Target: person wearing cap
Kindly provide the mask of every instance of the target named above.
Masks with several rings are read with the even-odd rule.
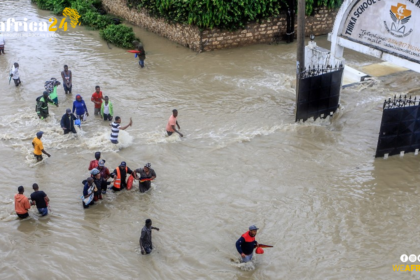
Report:
[[[44,91],[42,96],[39,96],[36,100],[37,104],[36,105],[36,110],[37,114],[40,119],[44,119],[48,117],[49,116],[49,112],[48,103],[50,103],[55,105],[58,107],[58,103],[56,104],[54,102],[49,96],[49,93],[46,91]]]
[[[241,256],[242,260],[240,261],[244,263],[251,261],[253,254],[254,248],[257,247],[258,243],[255,239],[255,237],[257,233],[258,228],[254,225],[253,225],[249,227],[249,231],[245,233],[237,240],[236,245],[237,250]]]
[[[156,174],[154,170],[151,168],[151,164],[150,163],[146,163],[144,167],[145,168],[139,168],[135,170],[135,172],[140,174],[139,181],[139,190],[142,194],[143,193],[149,190],[151,186],[151,180],[153,180],[156,178]]]
[[[50,201],[46,193],[42,191],[39,190],[39,188],[38,184],[34,183],[33,185],[33,189],[34,191],[31,195],[31,205],[36,205],[38,211],[42,216],[46,216],[48,213],[48,202]]]
[[[94,196],[94,201],[97,201],[98,199],[102,199],[102,192],[103,180],[101,176],[100,171],[96,168],[95,168],[90,171],[92,179],[93,177],[93,182],[96,188],[95,187]]]
[[[115,169],[110,175],[114,180],[114,184],[112,188],[115,191],[119,191],[125,188],[126,188],[126,182],[127,174],[132,174],[135,179],[137,179],[137,176],[135,172],[134,172],[128,167],[127,166],[125,161],[124,161],[122,162],[121,162],[120,166]]]
[[[169,119],[168,122],[166,129],[168,136],[171,136],[174,132],[178,133],[182,138],[183,136],[184,135],[177,130],[176,129],[175,124],[180,130],[180,127],[177,121],[177,117],[178,113],[177,109],[174,109],[172,114]]]
[[[101,152],[97,151],[99,152],[95,152],[95,160],[93,160],[91,161],[88,169],[89,171],[93,169],[98,167],[99,161],[101,157]]]
[[[153,249],[152,240],[152,229],[159,231],[159,228],[155,227],[152,227],[152,220],[148,218],[145,222],[145,226],[142,228],[141,235],[139,240],[141,252],[141,254],[150,254]]]
[[[89,114],[85,103],[81,95],[79,93],[76,97],[75,101],[73,103],[73,109],[72,111],[73,115],[76,111],[76,117],[82,121],[84,121],[86,120],[86,116],[89,116]]]
[[[14,81],[16,87],[18,87],[21,83],[19,72],[19,65],[16,61],[14,64],[14,66],[10,71],[10,77],[12,77]]]
[[[64,134],[67,134],[71,132],[73,133],[77,133],[75,129],[74,122],[76,119],[76,118],[69,108],[67,109],[66,110],[66,114],[63,115],[60,124],[61,122],[61,126],[64,132]]]
[[[43,160],[42,154],[46,154],[49,158],[51,155],[44,150],[43,144],[41,140],[43,133],[44,132],[40,131],[38,133],[37,131],[36,137],[33,139],[32,144],[34,148],[34,150],[33,152],[35,157],[37,161],[38,162]]]
[[[29,216],[28,211],[29,210],[31,206],[30,205],[29,200],[24,194],[23,196],[24,191],[24,187],[23,186],[19,186],[18,189],[18,194],[15,195],[15,211],[18,217],[22,219],[24,219],[28,217]]]
[[[106,194],[107,187],[108,186],[106,185],[111,184],[106,181],[110,178],[110,173],[108,168],[106,167],[105,166],[105,160],[100,160],[97,168],[100,172],[102,180],[103,178],[102,187],[102,194]]]

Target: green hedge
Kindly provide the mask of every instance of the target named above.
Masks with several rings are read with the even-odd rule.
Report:
[[[122,25],[109,25],[108,27],[100,31],[100,34],[103,39],[110,42],[115,45],[120,47],[129,48],[133,46],[133,41],[138,39],[136,39],[131,27],[129,27]]]
[[[113,19],[108,15],[101,15],[96,8],[100,8],[102,4],[100,0],[32,0],[32,2],[36,3],[39,8],[52,11],[56,14],[62,14],[62,11],[67,7],[74,9],[76,9],[81,17],[80,20],[83,25],[87,26],[100,31],[101,37],[106,41],[120,47],[131,48],[133,40],[138,40],[135,35],[131,27],[120,25],[115,25]]]
[[[288,5],[286,0],[127,0],[127,5],[132,8],[145,9],[152,16],[163,18],[170,22],[174,22],[186,24],[195,25],[202,29],[212,28],[216,27],[222,29],[233,30],[244,27],[249,22],[258,22],[262,20],[279,14],[282,9],[286,9]],[[306,0],[306,13],[309,15],[313,13],[317,7],[339,8],[343,0]],[[295,7],[297,7],[297,1],[295,1]]]

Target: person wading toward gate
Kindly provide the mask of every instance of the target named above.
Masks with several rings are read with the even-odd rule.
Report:
[[[98,86],[96,86],[95,89],[96,90],[92,95],[91,100],[94,104],[94,115],[98,115],[100,114],[102,102],[103,98],[102,91],[100,91],[100,87]]]
[[[140,168],[135,170],[135,172],[140,174],[139,181],[139,190],[142,194],[143,193],[149,190],[151,186],[151,180],[153,180],[156,178],[156,174],[154,170],[152,168],[151,170],[151,165],[152,164],[149,163],[145,164],[144,168]],[[146,181],[140,182],[145,179],[149,179]]]
[[[18,194],[15,195],[15,211],[18,217],[22,219],[24,219],[28,217],[29,216],[28,211],[30,208],[31,207],[28,199],[24,194],[23,196],[24,190],[23,186],[19,186],[18,189]]]
[[[73,133],[77,133],[74,126],[74,122],[76,119],[76,117],[71,113],[71,109],[66,109],[66,114],[63,115],[60,124],[61,122],[61,126],[64,132],[64,134],[67,134],[71,132]]]
[[[110,177],[114,178],[114,184],[112,188],[115,191],[119,191],[125,188],[126,188],[126,182],[127,174],[132,174],[135,179],[137,179],[137,177],[136,173],[132,171],[129,167],[126,166],[126,162],[124,161],[122,162],[121,162],[120,166],[115,169],[110,175]]]
[[[168,123],[166,128],[168,136],[172,135],[174,131],[175,132],[177,132],[182,138],[183,136],[183,134],[176,130],[175,125],[179,126],[178,127],[179,130],[180,128],[180,127],[177,121],[177,118],[178,112],[175,108],[173,111],[173,113],[170,117],[168,121]]]
[[[249,227],[249,231],[245,233],[237,240],[236,245],[237,250],[241,256],[242,260],[240,261],[244,263],[251,261],[253,254],[253,252],[254,248],[258,245],[258,243],[255,239],[255,237],[257,233],[258,228],[254,225],[253,225]]]
[[[132,126],[132,121],[131,117],[130,120],[129,124],[123,127],[120,126],[121,120],[122,119],[118,116],[116,116],[114,122],[110,124],[111,128],[111,135],[110,139],[113,144],[118,144],[118,140],[119,130],[124,130],[130,126]]]
[[[63,81],[63,85],[65,92],[65,94],[71,94],[72,92],[72,72],[69,70],[67,65],[64,65],[64,71],[61,72],[61,74]]]
[[[141,254],[150,254],[153,248],[152,241],[152,229],[159,231],[159,228],[153,227],[152,228],[152,223],[151,219],[147,219],[145,222],[145,226],[142,228],[141,235],[139,240],[141,252]]]
[[[41,191],[39,191],[39,188],[37,184],[35,183],[33,185],[33,189],[34,191],[31,195],[32,205],[36,205],[37,208],[39,213],[43,216],[46,216],[48,213],[48,202],[50,201],[48,197],[45,192]]]
[[[37,131],[36,137],[33,139],[32,144],[34,148],[34,150],[33,152],[35,157],[37,161],[38,162],[43,160],[42,154],[44,153],[45,154],[49,157],[52,156],[44,150],[43,144],[41,140],[43,133],[44,132],[40,131],[38,133]]]

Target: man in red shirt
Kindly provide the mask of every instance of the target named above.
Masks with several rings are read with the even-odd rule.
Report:
[[[96,86],[95,89],[96,90],[92,95],[91,101],[95,104],[94,107],[94,113],[95,115],[99,115],[100,113],[103,97],[101,89],[100,91],[100,86]]]
[[[90,163],[88,170],[91,171],[93,169],[98,167],[101,156],[101,153],[100,152],[96,152],[95,155],[95,160],[92,160]]]

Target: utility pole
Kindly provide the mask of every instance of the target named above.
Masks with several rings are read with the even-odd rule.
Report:
[[[297,67],[296,72],[297,70],[296,81],[296,102],[298,102],[299,88],[299,77],[305,66],[305,44],[304,46],[305,38],[305,0],[298,0],[298,7],[297,30]]]

